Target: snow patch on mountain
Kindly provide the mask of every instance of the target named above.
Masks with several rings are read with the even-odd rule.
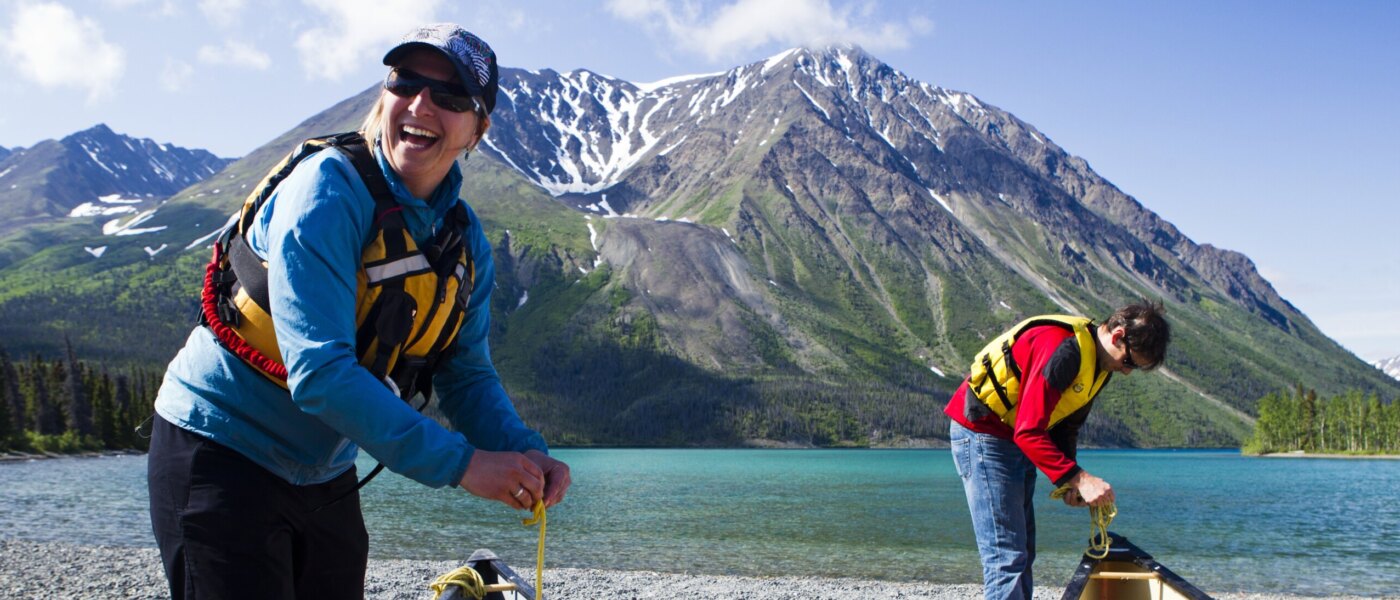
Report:
[[[138,198],[125,198],[120,194],[112,194],[99,197],[97,203],[85,202],[75,207],[69,212],[68,217],[110,216],[137,212],[137,208],[131,205],[143,202]]]
[[[668,78],[648,83],[641,83],[633,84],[636,89],[643,94],[647,94],[661,88],[673,86],[683,83],[699,79],[707,79],[724,75],[724,72],[717,72],[713,73],[684,75]]]
[[[831,119],[830,114],[797,82],[795,80],[793,83],[812,105],[819,110],[829,122]]]
[[[1372,364],[1382,371],[1390,377],[1400,380],[1400,354],[1390,358],[1381,360]]]
[[[125,223],[121,223],[121,218],[113,219],[103,225],[103,235],[109,235],[126,236],[157,232],[164,230],[168,226],[163,226],[147,228],[137,228],[136,226],[149,220],[155,216],[156,208],[143,212],[130,219]]]
[[[515,104],[534,104],[523,109],[533,111],[539,118],[542,132],[555,152],[548,164],[521,164],[510,160],[513,166],[555,196],[570,193],[593,193],[612,186],[622,174],[656,146],[663,135],[648,128],[653,115],[676,97],[669,86],[646,92],[631,83],[600,76],[583,70],[562,74],[543,88],[527,94],[523,91],[530,88],[526,82],[521,82],[518,90],[505,90]]]

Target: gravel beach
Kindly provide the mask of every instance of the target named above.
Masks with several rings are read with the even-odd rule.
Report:
[[[944,600],[981,598],[981,586],[800,577],[759,578],[574,569],[547,569],[545,575],[545,597],[560,600],[609,599],[627,600],[660,599],[826,600],[875,599]],[[13,599],[105,598],[154,599],[169,598],[156,551],[151,548],[94,547],[0,539],[0,598]],[[365,597],[375,600],[427,600],[433,596],[426,583],[460,565],[443,561],[370,560]],[[1218,594],[1220,600],[1317,600],[1312,597],[1269,594]],[[1054,600],[1062,594],[1061,588],[1041,587],[1035,593],[1036,600]],[[523,578],[534,578],[531,567],[511,565]],[[1333,596],[1340,600],[1360,599],[1354,596]]]

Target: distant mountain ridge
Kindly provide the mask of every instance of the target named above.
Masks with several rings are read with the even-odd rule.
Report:
[[[183,148],[118,134],[102,123],[58,140],[46,140],[26,149],[6,153],[0,161],[0,235],[22,225],[65,216],[85,205],[96,205],[120,199],[132,204],[162,200],[212,175],[230,162],[204,150]]]
[[[1400,355],[1391,357],[1376,362],[1372,364],[1387,375],[1400,381]]]
[[[501,69],[502,93],[484,149],[466,162],[465,195],[484,222],[495,249],[493,357],[521,412],[557,443],[715,445],[770,441],[813,445],[925,443],[947,437],[941,408],[984,341],[1024,316],[1059,311],[1102,317],[1119,303],[1142,296],[1165,300],[1176,336],[1164,370],[1120,379],[1106,391],[1084,440],[1101,445],[1220,446],[1243,439],[1259,396],[1299,382],[1331,394],[1352,386],[1397,396],[1400,386],[1342,349],[1271,288],[1245,256],[1194,242],[1028,124],[974,96],[915,81],[854,46],[791,50],[729,71],[640,85],[584,71]],[[355,128],[378,93],[377,86],[331,107],[216,174],[185,189],[145,218],[137,235],[69,239],[0,273],[0,312],[0,339],[21,340],[29,351],[60,337],[57,324],[90,322],[72,306],[116,304],[133,330],[85,339],[94,352],[166,360],[188,332],[193,299],[208,241],[267,170],[301,138]],[[118,273],[105,285],[83,288],[80,277]],[[35,274],[74,284],[46,287]],[[99,257],[84,249],[110,243]],[[115,342],[139,335],[140,346]]]

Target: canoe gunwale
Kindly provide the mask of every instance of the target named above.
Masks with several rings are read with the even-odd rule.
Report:
[[[1061,600],[1078,600],[1082,598],[1090,581],[1094,579],[1095,570],[1102,562],[1130,563],[1144,569],[1145,573],[1153,575],[1165,585],[1170,587],[1189,600],[1214,600],[1212,597],[1155,560],[1150,554],[1113,532],[1108,532],[1111,544],[1110,552],[1102,559],[1084,556],[1066,587]]]
[[[512,592],[518,598],[533,600],[537,597],[533,586],[518,574],[490,550],[478,549],[468,559],[466,564],[478,572],[486,584],[506,583],[513,584],[515,588]],[[441,600],[468,600],[456,586],[446,588]],[[501,592],[489,592],[482,600],[506,600],[506,596]]]

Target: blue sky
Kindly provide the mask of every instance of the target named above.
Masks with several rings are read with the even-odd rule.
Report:
[[[1368,362],[1400,354],[1400,41],[1400,2],[1368,1],[993,2],[818,0],[515,0],[0,0],[0,147],[28,146],[102,123],[121,133],[240,157],[306,118],[379,81],[382,51],[409,26],[430,21],[457,21],[493,44],[505,66],[589,70],[636,82],[728,69],[804,43],[853,42],[919,81],[967,92],[1022,117],[1197,242],[1243,252],[1281,293],[1327,333]]]

